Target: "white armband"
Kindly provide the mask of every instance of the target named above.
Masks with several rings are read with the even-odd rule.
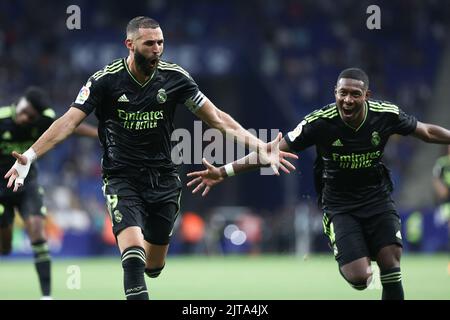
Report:
[[[23,154],[27,159],[27,161],[26,165],[24,165],[20,164],[17,160],[13,166],[16,170],[18,175],[15,181],[15,184],[21,186],[24,184],[24,181],[28,174],[32,162],[36,160],[37,156],[35,152],[32,148],[30,148]]]
[[[232,163],[231,163],[224,165],[224,168],[228,177],[234,176],[235,174]]]
[[[34,150],[34,149],[30,147],[27,151],[25,151],[23,155],[30,161],[30,164],[36,160],[37,156],[37,155]]]

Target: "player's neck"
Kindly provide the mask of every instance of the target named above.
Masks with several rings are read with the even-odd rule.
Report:
[[[357,128],[361,125],[364,120],[364,110],[361,110],[361,111],[357,118],[351,121],[347,122],[347,124],[356,129]]]
[[[151,76],[147,76],[141,72],[140,71],[131,55],[126,58],[126,62],[128,66],[129,71],[130,71],[136,80],[137,80],[142,84],[146,82]]]
[[[344,121],[345,122],[346,122],[348,126],[350,126],[355,129],[359,128],[365,120],[366,116],[367,111],[368,113],[367,107],[365,102],[359,113],[357,117],[353,120],[348,122]]]

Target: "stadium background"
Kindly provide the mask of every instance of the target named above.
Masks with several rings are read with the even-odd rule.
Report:
[[[446,84],[450,82],[450,52],[448,48],[450,5],[447,1],[254,1],[136,1],[131,4],[106,1],[77,1],[41,2],[21,0],[17,1],[0,1],[0,106],[14,103],[28,85],[40,85],[49,92],[58,115],[63,114],[89,76],[113,59],[128,55],[123,43],[126,23],[136,15],[148,15],[160,21],[165,37],[164,59],[177,63],[190,72],[204,93],[219,107],[232,115],[246,128],[276,128],[285,133],[295,127],[302,117],[313,110],[333,101],[333,89],[338,73],[346,67],[358,66],[368,71],[374,98],[392,101],[424,122],[429,121],[450,128],[449,95]],[[312,148],[300,154],[296,173],[279,177],[261,176],[257,172],[234,178],[213,189],[205,199],[184,188],[181,211],[170,250],[170,258],[165,276],[151,284],[157,298],[255,298],[305,299],[312,298],[378,298],[380,292],[354,293],[340,277],[322,231],[321,213],[317,210],[311,173],[315,154]],[[50,249],[56,259],[54,273],[57,298],[120,298],[120,266],[101,190],[100,162],[101,152],[98,141],[73,136],[39,161],[40,179],[45,188]],[[392,170],[396,189],[394,196],[402,216],[406,256],[403,265],[407,298],[450,298],[450,278],[447,273],[448,225],[439,214],[432,192],[431,173],[435,160],[446,152],[443,147],[426,145],[411,138],[393,137],[385,152],[385,161]],[[30,261],[31,249],[20,220],[16,219],[13,256],[0,259],[0,298],[36,298],[38,293]],[[82,291],[67,291],[65,281],[67,265],[80,265],[82,274],[87,274]],[[367,7],[376,3],[381,9],[381,30],[370,30],[366,27]],[[74,3],[81,8],[81,30],[68,30],[66,8]],[[190,289],[187,282],[196,280],[202,274],[207,288],[207,278],[218,281],[217,288],[225,288],[212,294],[198,286]],[[194,115],[180,107],[175,124],[193,132]],[[105,273],[116,281],[105,287],[96,282],[96,272]],[[180,167],[182,182],[188,182],[185,173],[202,168],[193,164]],[[264,288],[272,282],[281,291],[264,295]],[[417,290],[430,273],[429,292]],[[323,290],[315,289],[311,279],[320,279]],[[246,270],[255,274],[254,280],[246,278]],[[186,282],[178,291],[176,278]],[[91,115],[87,121],[95,125],[96,119]]]

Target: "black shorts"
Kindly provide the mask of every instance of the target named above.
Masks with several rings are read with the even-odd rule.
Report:
[[[0,194],[0,227],[3,228],[12,225],[14,221],[15,210],[16,208],[23,220],[25,220],[30,216],[40,216],[45,217],[47,210],[43,203],[43,197],[44,191],[42,187],[41,188],[35,179],[30,181],[26,181],[26,187],[21,191],[14,193],[8,189],[9,190],[2,190]]]
[[[368,257],[372,260],[376,260],[377,253],[384,247],[392,244],[396,244],[402,247],[401,226],[401,222],[398,214],[394,211],[388,211],[383,213],[364,218],[355,216],[351,214],[338,214],[333,216],[330,221],[328,215],[324,212],[323,223],[325,234],[329,237],[330,245],[333,249],[335,257],[340,267],[362,257]]]
[[[173,229],[180,207],[180,202],[182,185],[178,175],[174,174],[160,175],[156,181],[150,181],[144,173],[141,177],[120,177],[108,175],[104,175],[103,180],[103,191],[105,196],[113,227],[113,232],[116,237],[125,228],[133,226],[137,226],[141,228],[145,240],[151,244],[160,245],[165,245],[169,244]]]

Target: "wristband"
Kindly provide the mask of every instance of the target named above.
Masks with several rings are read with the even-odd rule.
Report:
[[[28,158],[27,159],[31,162],[29,163],[31,163],[35,161],[37,157],[37,155],[33,149],[33,148],[30,147],[23,155]]]
[[[228,177],[234,176],[235,174],[232,163],[229,163],[224,166],[225,171]]]

